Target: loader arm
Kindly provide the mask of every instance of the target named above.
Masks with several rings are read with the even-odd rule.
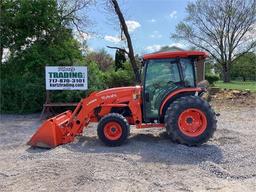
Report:
[[[102,91],[93,93],[88,97],[81,100],[73,112],[67,111],[45,121],[43,124],[32,137],[28,143],[29,145],[34,146],[47,148],[51,148],[74,141],[75,136],[79,135],[83,133],[83,129],[91,122],[97,122],[100,118],[109,113],[112,108],[118,108],[127,107],[131,110],[132,116],[132,122],[140,123],[142,122],[141,105],[141,86],[135,86],[133,87],[126,87],[109,89]],[[100,108],[100,116],[96,116],[95,111],[96,108]]]

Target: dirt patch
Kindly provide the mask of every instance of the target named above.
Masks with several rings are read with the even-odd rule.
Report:
[[[231,90],[220,89],[213,91],[211,95],[211,98],[215,105],[223,105],[224,102],[226,104],[223,106],[229,107],[233,107],[231,106],[238,107],[242,107],[246,106],[251,107],[255,107],[256,105],[256,93],[253,93],[249,91]]]
[[[155,129],[149,129],[141,130],[133,129],[129,141],[122,146],[113,148],[104,146],[98,139],[96,135],[96,123],[84,130],[84,136],[78,137],[75,142],[49,150],[29,148],[26,143],[30,137],[41,123],[38,114],[21,116],[17,115],[2,115],[0,129],[0,185],[1,191],[122,191],[256,191],[256,145],[255,136],[256,115],[255,105],[238,105],[234,107],[232,103],[225,103],[213,100],[214,107],[221,115],[218,119],[218,128],[213,138],[206,144],[199,147],[189,147],[172,143],[166,135],[165,130]]]

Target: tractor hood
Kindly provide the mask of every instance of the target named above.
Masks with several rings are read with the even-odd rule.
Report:
[[[112,88],[96,92],[93,93],[89,96],[91,97],[95,96],[96,97],[100,97],[104,100],[110,100],[108,99],[118,100],[118,103],[125,102],[129,101],[134,94],[139,95],[141,95],[141,86],[129,86],[127,87],[120,87]]]
[[[95,92],[92,94],[98,95],[96,96],[105,95],[118,93],[127,92],[134,92],[134,91],[138,92],[139,91],[140,93],[141,89],[141,86],[129,86],[125,87],[121,87],[111,88],[104,90]]]

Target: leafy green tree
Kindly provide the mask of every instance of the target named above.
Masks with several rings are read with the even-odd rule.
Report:
[[[71,34],[63,34],[61,41],[54,41],[46,46],[45,42],[36,42],[28,48],[18,53],[15,57],[11,57],[6,64],[1,66],[1,111],[9,112],[13,111],[18,112],[32,112],[40,110],[44,101],[45,96],[44,73],[45,65],[69,65],[72,63],[82,63],[82,56],[77,43],[73,38]],[[70,102],[80,100],[81,93],[76,92],[77,94],[69,93],[54,92],[52,101],[66,101]],[[69,98],[71,94],[73,95],[73,99]]]
[[[71,11],[68,7],[64,10],[63,6],[59,7],[58,3],[63,1],[49,0],[32,1],[28,0],[3,0],[1,3],[1,21],[0,25],[1,33],[1,50],[8,48],[11,54],[8,60],[3,64],[1,64],[1,92],[0,96],[1,100],[0,110],[4,112],[34,112],[40,110],[44,101],[45,92],[44,79],[44,67],[47,65],[68,65],[83,64],[83,58],[80,49],[80,45],[73,37],[69,22],[73,23],[72,16],[78,8],[72,6]],[[71,92],[73,93],[62,92],[64,93],[54,92],[54,98],[60,99],[67,101],[79,100],[84,92]]]
[[[237,60],[236,61],[233,65],[231,69],[231,78],[233,79],[242,78],[243,81],[250,80],[256,80],[256,54],[254,53],[248,53],[244,55]]]
[[[132,67],[130,63],[129,62],[125,62],[123,66],[125,68],[121,69],[116,70],[118,71],[112,70],[111,70],[107,72],[104,74],[106,86],[109,88],[116,87],[128,86],[135,85],[136,83],[135,75],[134,75]]]
[[[4,48],[8,48],[13,56],[14,55],[32,45],[36,41],[40,41],[48,39],[55,30],[61,26],[61,25],[57,9],[57,2],[53,0],[42,0],[38,1],[20,0],[2,0],[1,3],[1,19],[0,26],[1,34],[0,32],[1,42],[1,60],[2,62],[3,50]]]
[[[105,89],[108,86],[105,84],[104,77],[104,72],[101,71],[98,64],[97,63],[92,61],[93,62],[91,62],[87,64],[88,68],[88,74],[89,82],[88,80],[89,92],[91,92]]]
[[[3,49],[9,49],[12,56],[16,56],[17,53],[22,51],[26,49],[32,45],[36,42],[42,41],[46,44],[51,43],[57,39],[61,40],[62,34],[67,32],[65,31],[74,27],[78,28],[80,23],[84,23],[88,20],[84,17],[83,20],[77,15],[77,11],[82,9],[89,5],[92,0],[75,0],[71,1],[61,0],[38,0],[34,1],[28,0],[2,0],[0,6],[0,11],[1,15],[0,19],[0,62],[2,62],[3,54]]]

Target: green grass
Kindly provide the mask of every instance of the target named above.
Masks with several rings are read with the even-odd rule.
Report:
[[[233,81],[229,83],[223,83],[223,81],[219,81],[215,83],[215,87],[230,89],[243,90],[247,89],[251,91],[252,92],[256,92],[256,81],[244,81],[246,82],[240,81]]]

